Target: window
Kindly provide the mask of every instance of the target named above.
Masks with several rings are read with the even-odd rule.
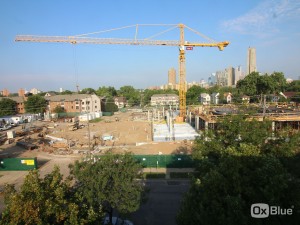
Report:
[[[79,109],[79,106],[76,106],[76,109]]]
[[[82,102],[82,105],[84,105],[84,102]]]
[[[98,106],[95,106],[95,110],[97,107]]]

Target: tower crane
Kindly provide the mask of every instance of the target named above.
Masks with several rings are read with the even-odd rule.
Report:
[[[46,42],[80,44],[103,44],[126,45],[130,45],[171,46],[175,46],[179,47],[179,108],[180,112],[179,117],[179,121],[183,121],[186,116],[186,79],[185,56],[185,48],[202,47],[217,47],[221,51],[230,43],[227,41],[217,42],[209,38],[197,31],[185,25],[180,23],[181,24],[139,24],[97,32],[71,36],[48,36],[26,35],[17,35],[14,41],[31,42]],[[115,38],[103,38],[87,37],[87,35],[112,31],[131,27],[136,27],[135,37],[133,39]],[[169,29],[156,35],[154,35],[148,38],[140,39],[137,38],[138,30],[140,26],[159,26],[172,26]],[[152,38],[166,32],[167,32],[175,28],[179,28],[180,32],[180,36],[179,40],[153,40]],[[186,28],[195,33],[210,41],[210,43],[189,42],[185,40],[185,36],[184,29]]]

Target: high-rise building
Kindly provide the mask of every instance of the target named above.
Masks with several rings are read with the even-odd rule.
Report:
[[[41,91],[36,88],[32,88],[30,91],[31,94],[35,95],[39,93],[41,93]]]
[[[247,53],[247,68],[246,75],[247,75],[253,72],[257,72],[256,61],[256,49],[254,48],[250,48],[249,46]]]
[[[171,85],[176,85],[176,70],[173,68],[171,68],[168,72],[168,84]]]
[[[225,69],[225,80],[226,78],[225,86],[230,86],[234,85],[234,69],[233,67],[229,67]]]
[[[208,85],[211,86],[215,85],[217,82],[216,77],[216,73],[212,73],[208,79]]]
[[[234,75],[234,85],[236,85],[239,80],[243,79],[242,67],[240,66],[239,66],[235,68]]]

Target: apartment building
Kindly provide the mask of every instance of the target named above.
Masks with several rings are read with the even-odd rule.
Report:
[[[63,95],[45,96],[45,98],[48,102],[48,108],[49,112],[53,112],[54,109],[58,106],[60,106],[66,110],[64,111],[68,113],[71,112],[101,112],[101,102],[102,98],[96,95],[92,94],[73,94],[69,95]]]
[[[17,114],[21,114],[25,113],[25,101],[28,99],[25,97],[16,96],[14,97],[0,97],[0,102],[1,100],[1,99],[6,98],[10,99],[16,102],[16,106],[15,107]]]
[[[151,106],[170,106],[168,105],[174,106],[179,105],[179,96],[175,94],[154,94],[151,98]]]

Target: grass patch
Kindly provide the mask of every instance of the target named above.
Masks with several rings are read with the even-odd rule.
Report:
[[[166,174],[164,173],[143,173],[144,178],[147,179],[164,179],[166,178]]]
[[[170,178],[172,179],[176,178],[177,179],[186,179],[191,178],[191,177],[193,174],[193,172],[170,172]]]
[[[100,118],[96,118],[91,120],[88,122],[93,123],[97,123],[103,120]]]

